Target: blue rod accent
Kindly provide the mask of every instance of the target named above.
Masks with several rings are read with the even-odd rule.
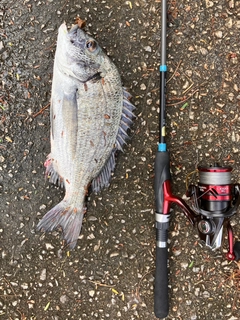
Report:
[[[167,65],[160,65],[160,69],[159,67],[160,71],[161,72],[166,72],[167,70]]]
[[[167,151],[167,147],[166,143],[159,143],[158,146],[158,151],[162,152],[166,152]]]

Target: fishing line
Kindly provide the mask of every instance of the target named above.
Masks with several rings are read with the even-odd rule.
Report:
[[[199,181],[201,184],[212,185],[226,185],[231,183],[231,172],[201,172],[200,170],[199,175]]]

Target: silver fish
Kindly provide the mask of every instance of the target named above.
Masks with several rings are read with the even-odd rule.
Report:
[[[117,150],[121,150],[128,136],[127,131],[132,122],[134,106],[129,102],[130,94],[122,87],[119,73],[116,67],[93,38],[76,25],[68,31],[65,22],[59,29],[54,64],[50,113],[51,127],[51,151],[45,163],[47,176],[50,176],[50,182],[57,184],[65,188],[65,194],[64,199],[47,213],[38,224],[37,229],[47,232],[52,231],[56,228],[61,227],[63,234],[63,238],[71,249],[75,247],[81,228],[83,217],[86,211],[85,200],[90,184],[93,192],[98,192],[104,187],[108,186],[115,164],[115,155]]]

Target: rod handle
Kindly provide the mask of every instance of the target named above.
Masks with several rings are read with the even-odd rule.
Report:
[[[156,252],[156,269],[155,280],[154,301],[154,312],[156,316],[156,317],[161,319],[167,317],[169,310],[168,289],[168,276],[167,259],[168,253],[167,248],[161,248],[157,247]]]
[[[167,243],[168,233],[170,214],[166,214],[156,213],[156,256],[156,269],[155,278],[154,301],[154,312],[156,316],[161,319],[167,317],[169,310],[168,285],[168,252]]]

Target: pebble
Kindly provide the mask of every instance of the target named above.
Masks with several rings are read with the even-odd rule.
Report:
[[[213,1],[207,0],[205,0],[206,4],[207,9],[208,8],[213,7],[214,4]]]
[[[218,38],[222,38],[223,33],[221,32],[223,31],[218,30],[220,31],[216,31],[215,34],[215,36]]]
[[[189,265],[188,262],[183,262],[180,264],[182,269],[187,269],[188,265]]]
[[[52,244],[48,243],[45,244],[47,250],[51,250],[54,249],[54,245],[53,247]]]
[[[22,289],[26,289],[24,290],[28,289],[28,284],[26,283],[22,283],[24,284],[21,284]]]
[[[231,28],[232,28],[233,24],[233,21],[231,17],[229,18],[227,18],[225,24],[226,27]]]
[[[144,46],[144,50],[148,52],[152,52],[152,48],[150,46],[146,46],[145,48]]]
[[[208,291],[204,291],[202,294],[204,298],[210,298],[210,293]]]
[[[67,302],[68,302],[69,299],[68,298],[66,295],[62,295],[60,298],[60,302],[64,304]]]
[[[191,71],[193,70],[188,70],[190,69],[186,70],[185,72],[188,77],[192,77],[193,72]]]
[[[94,297],[95,293],[95,290],[90,290],[89,292],[89,296],[92,297]]]
[[[233,93],[229,93],[228,97],[229,101],[233,101],[234,97],[234,94]]]
[[[46,268],[44,268],[41,273],[40,276],[40,280],[45,281],[46,279]]]
[[[201,54],[205,56],[206,55],[208,54],[208,50],[204,48],[200,48],[200,50]]]
[[[115,257],[119,255],[119,252],[115,251],[110,254],[110,258]]]
[[[234,8],[234,0],[230,0],[228,3],[229,7],[230,8]]]
[[[198,288],[195,288],[194,294],[196,295],[194,296],[199,296],[200,288],[196,287]]]
[[[46,205],[44,204],[43,204],[38,208],[41,210],[45,210],[46,209]]]
[[[91,216],[88,217],[88,221],[97,221],[98,220],[97,217],[91,215]]]
[[[88,240],[92,240],[96,238],[95,237],[93,233],[92,233],[88,235],[87,238]]]

